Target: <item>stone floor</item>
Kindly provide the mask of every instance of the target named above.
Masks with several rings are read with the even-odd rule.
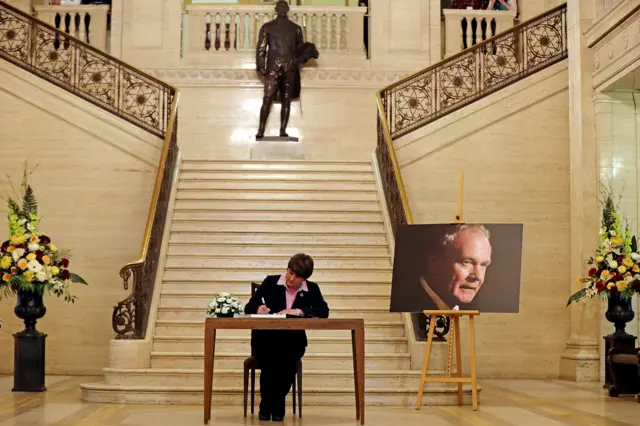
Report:
[[[640,404],[631,397],[624,397],[617,399],[608,398],[600,385],[595,383],[581,384],[552,380],[481,380],[482,392],[480,410],[475,412],[469,407],[426,407],[417,412],[411,407],[368,407],[366,413],[366,426],[385,426],[392,424],[406,426],[481,426],[504,425],[528,426],[595,425],[619,426],[640,424]],[[203,425],[203,409],[199,406],[179,406],[157,405],[151,406],[84,403],[80,398],[79,384],[94,378],[56,376],[47,378],[48,392],[41,394],[20,394],[11,392],[12,377],[0,377],[0,426],[176,426]],[[331,425],[357,425],[352,407],[314,407],[304,407],[304,419],[293,418],[289,412],[284,421],[285,425],[326,426]],[[259,422],[256,417],[243,419],[241,406],[228,407],[214,407],[211,425],[222,426],[269,424],[274,423]]]

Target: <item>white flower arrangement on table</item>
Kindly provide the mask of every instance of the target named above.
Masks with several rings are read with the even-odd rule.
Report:
[[[235,297],[228,293],[220,293],[218,296],[214,297],[207,307],[206,310],[207,317],[213,318],[216,317],[233,317],[235,314],[243,312],[243,306]]]

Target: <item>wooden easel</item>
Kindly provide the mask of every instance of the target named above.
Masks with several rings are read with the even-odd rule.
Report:
[[[430,322],[421,375],[420,383],[416,405],[416,410],[420,410],[423,396],[425,383],[432,382],[457,383],[458,406],[463,406],[463,383],[471,383],[472,389],[472,402],[473,410],[478,410],[476,367],[475,346],[475,330],[474,317],[481,313],[476,310],[461,311],[457,310],[424,310],[424,314],[430,317]],[[437,318],[439,316],[449,317],[452,328],[449,336],[448,347],[448,356],[445,377],[427,377],[429,360]],[[463,316],[469,316],[470,362],[471,377],[462,377],[462,360],[460,340],[460,330],[459,319]],[[461,172],[458,194],[458,208],[454,223],[463,223],[462,207],[464,172]],[[457,377],[451,377],[454,344],[455,348]]]

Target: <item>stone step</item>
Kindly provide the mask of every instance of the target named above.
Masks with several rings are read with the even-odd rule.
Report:
[[[373,182],[374,177],[372,172],[332,171],[319,171],[310,173],[303,171],[294,171],[290,172],[286,171],[236,171],[214,170],[196,170],[181,168],[180,177],[181,181],[197,180],[246,181],[266,182],[277,181],[294,181],[317,182],[337,181],[340,182],[360,182],[369,183]]]
[[[385,321],[393,321],[401,319],[401,313],[391,312],[376,308],[360,307],[330,307],[330,318],[362,318],[366,320]],[[204,321],[206,318],[205,311],[205,307],[164,307],[160,306],[158,309],[158,320],[174,320],[191,321],[200,320]]]
[[[233,191],[205,189],[180,189],[176,195],[176,200],[214,200],[218,201],[223,200],[231,201],[235,200],[246,201],[261,201],[265,200],[273,202],[290,201],[300,202],[301,201],[349,201],[353,202],[364,201],[370,201],[377,202],[378,199],[376,191],[360,191],[356,192],[330,191],[317,190],[311,191],[291,191],[269,190],[265,189],[261,190],[251,190]]]
[[[247,211],[254,211],[277,212],[287,211],[292,212],[304,211],[315,212],[380,212],[380,206],[378,201],[306,201],[284,200],[276,202],[269,200],[191,200],[177,199],[175,203],[176,209],[183,210]]]
[[[203,385],[190,387],[184,386],[149,386],[109,385],[102,383],[87,383],[81,385],[82,399],[87,402],[104,403],[166,404],[203,405]],[[417,384],[404,387],[365,388],[365,407],[380,405],[411,407],[415,406],[417,395]],[[355,406],[354,391],[347,386],[340,388],[331,388],[324,386],[314,388],[305,386],[303,381],[303,406]],[[422,406],[457,406],[457,385],[436,383],[425,387],[422,402]],[[212,418],[215,424],[217,406],[237,406],[237,416],[242,416],[243,392],[242,387],[224,388],[216,386],[215,378],[212,399]],[[463,384],[463,405],[471,405],[471,385]],[[291,396],[287,400],[287,416],[291,416]],[[252,417],[251,424],[257,423],[257,413]],[[256,395],[256,413],[260,395]],[[479,401],[482,387],[478,386]],[[350,422],[356,423],[354,407],[354,417]],[[372,416],[371,411],[366,411],[367,416]]]
[[[246,161],[242,162],[236,161],[226,161],[192,158],[194,159],[183,159],[181,163],[181,170],[208,170],[242,172],[254,171],[267,172],[306,172],[310,173],[321,172],[339,172],[343,173],[350,172],[372,172],[372,167],[371,162],[367,161],[341,162],[317,162],[305,160],[306,161]]]
[[[200,180],[180,180],[178,184],[178,190],[185,190],[195,189],[212,190],[243,191],[261,190],[266,189],[274,191],[308,191],[312,190],[333,191],[338,191],[346,193],[357,191],[375,191],[376,187],[373,179],[369,182],[327,181],[313,181],[309,182],[305,181],[271,181],[265,182],[234,180],[226,180],[202,179]]]
[[[177,268],[165,268],[164,277],[164,281],[188,281],[192,280],[203,281],[211,280],[213,278],[219,281],[230,280],[238,281],[243,280],[248,283],[253,282],[261,282],[266,275],[283,274],[283,267],[265,269],[257,268],[253,269],[245,268],[241,270],[229,270],[225,268],[218,269],[210,268],[195,269]],[[322,270],[315,270],[312,281],[320,283],[327,281],[339,281],[363,283],[375,282],[380,283],[391,283],[391,271],[381,270],[352,270],[338,269],[330,270],[324,269]]]
[[[182,255],[170,255],[167,257],[166,268],[207,269],[233,269],[238,270],[247,268],[268,270],[277,269],[286,270],[288,259],[241,258],[217,256],[195,255],[188,256]],[[349,270],[379,270],[383,271],[391,269],[391,265],[389,259],[323,259],[314,259],[314,271]]]
[[[185,210],[176,210],[172,219],[184,221],[224,221],[247,222],[299,222],[303,223],[314,222],[361,223],[382,223],[382,216],[380,213],[368,212],[320,212],[322,213],[300,211],[296,212],[281,211],[275,212],[251,211],[237,211],[231,212],[210,210],[212,211],[201,210],[197,211]]]
[[[197,221],[193,220],[186,221],[174,219],[172,223],[172,232],[224,233],[240,231],[245,232],[266,233],[271,234],[285,232],[290,233],[313,234],[335,234],[339,233],[348,235],[359,234],[373,234],[384,235],[384,228],[382,223],[343,223],[321,222],[289,222],[284,220],[278,221],[263,222],[229,221],[205,221],[201,220]]]
[[[168,336],[156,335],[153,339],[153,352],[200,352],[204,350],[204,336]],[[351,337],[308,337],[309,343],[306,353],[352,353]],[[371,337],[366,337],[365,349],[366,353],[404,353],[409,352],[406,337],[393,338],[389,337]],[[246,336],[218,337],[216,345],[217,351],[233,353],[244,353],[248,354],[251,352],[250,337]]]
[[[279,232],[270,234],[266,233],[239,232],[208,234],[204,234],[196,232],[172,232],[170,238],[170,243],[211,244],[234,244],[238,245],[243,244],[251,245],[256,244],[260,245],[269,244],[288,246],[294,245],[315,246],[348,247],[359,246],[378,246],[387,248],[387,239],[385,234],[375,234],[371,235],[355,234],[331,234],[323,235],[300,233]]]
[[[278,259],[287,262],[294,253],[301,252],[312,252],[314,259],[333,259],[374,258],[391,259],[387,248],[380,246],[340,246],[336,247],[328,246],[298,245],[283,245],[253,244],[249,245],[227,244],[202,244],[180,243],[170,243],[168,250],[168,255],[187,255],[196,254],[200,255],[244,257],[249,258]]]
[[[261,283],[265,276],[264,274],[253,280],[226,280],[222,281],[205,279],[196,281],[194,280],[164,280],[162,292],[192,294],[192,293],[205,294],[216,294],[224,292],[239,294],[250,292],[251,286],[251,282]],[[382,282],[346,282],[333,280],[335,281],[317,281],[321,287],[321,291],[329,295],[344,292],[360,294],[366,293],[371,294],[390,295],[391,289],[390,281]],[[312,280],[316,280],[314,275]]]
[[[348,307],[356,305],[385,310],[389,310],[390,304],[390,287],[385,294],[355,293],[327,293],[321,288],[324,297],[330,308]],[[208,305],[215,296],[223,292],[200,293],[169,292],[163,289],[160,300],[160,306],[165,307],[179,307],[181,306],[202,308]],[[248,285],[246,291],[239,293],[231,292],[241,303],[246,303],[250,297],[250,288]],[[368,289],[363,289],[363,291],[368,291]]]
[[[104,368],[105,384],[109,385],[134,386],[181,386],[199,388],[203,388],[203,382],[204,372],[203,368],[195,369],[118,369]],[[303,399],[306,394],[306,389],[339,388],[346,391],[353,390],[353,372],[349,370],[307,370],[303,357]],[[365,373],[365,387],[369,389],[392,388],[405,388],[418,387],[420,378],[420,371],[402,370],[385,371],[381,370],[373,370]],[[214,388],[243,388],[243,368],[230,370],[214,369]],[[255,385],[257,401],[259,401],[259,383],[260,370],[256,370],[256,378]],[[425,387],[439,387],[437,383],[427,383]],[[434,369],[431,374],[441,373]]]
[[[204,336],[204,321],[201,319],[189,321],[163,320],[157,320],[155,326],[155,335],[172,336],[180,337],[181,336],[187,337],[191,336],[200,337]],[[372,337],[405,337],[404,321],[400,320],[394,320],[392,321],[365,321],[365,339]],[[350,332],[342,330],[309,330],[305,332],[309,338],[318,337],[346,337],[350,338]],[[250,330],[220,330],[216,333],[219,338],[232,337],[250,337]]]
[[[181,353],[175,352],[151,352],[151,368],[173,368],[188,369],[203,368],[205,355],[201,352],[185,352]],[[304,355],[304,362],[305,368],[316,370],[329,368],[339,370],[353,370],[353,360],[351,354],[343,353],[332,354],[328,353],[319,354],[315,353],[310,353]],[[365,358],[365,370],[410,370],[410,353],[368,354]],[[241,368],[244,361],[247,357],[247,353],[232,353],[216,351],[214,369],[228,369]]]

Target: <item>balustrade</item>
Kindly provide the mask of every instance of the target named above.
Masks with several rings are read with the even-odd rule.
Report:
[[[443,9],[444,20],[445,58],[452,56],[463,50],[473,46],[513,27],[515,23],[516,11],[481,10],[467,9]]]
[[[109,9],[109,5],[34,5],[35,17],[59,30],[93,46],[103,51],[107,51],[107,17]]]
[[[183,29],[184,37],[187,37],[184,48],[183,56],[188,53],[207,52],[219,55],[237,52],[255,52],[259,31],[263,24],[275,18],[274,5],[189,5],[187,9],[187,29]],[[289,18],[302,27],[305,41],[315,43],[319,52],[335,52],[365,56],[363,33],[364,16],[366,12],[366,7],[329,7],[291,6]]]

